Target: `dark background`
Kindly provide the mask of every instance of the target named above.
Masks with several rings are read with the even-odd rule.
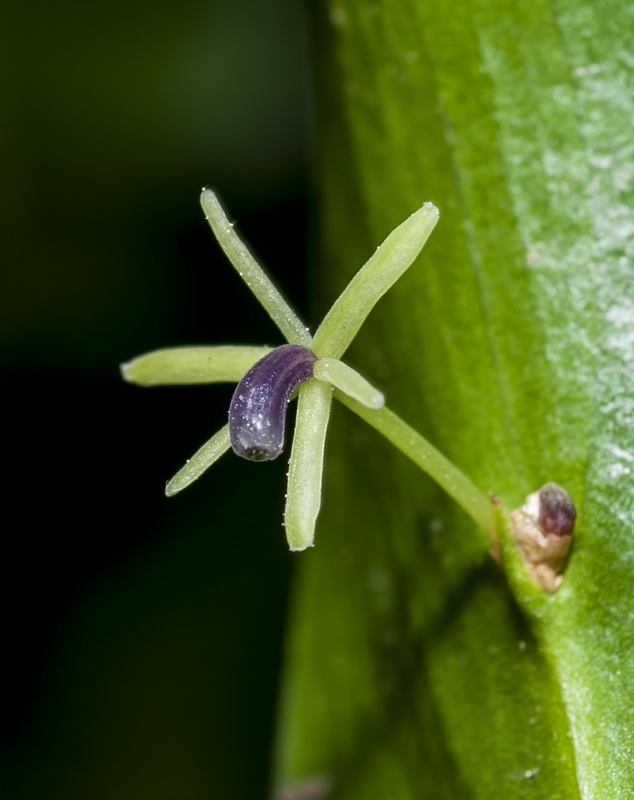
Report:
[[[3,798],[189,798],[256,799],[267,794],[291,562],[281,526],[286,458],[270,464],[249,464],[228,454],[184,494],[167,501],[163,484],[225,420],[232,386],[141,389],[121,382],[117,364],[152,348],[193,343],[281,343],[281,338],[218,249],[197,202],[202,185],[214,185],[245,237],[299,310],[307,315],[305,276],[309,112],[306,45],[300,4],[292,0],[184,0],[178,3],[112,0],[108,3],[9,1],[2,11],[2,337],[4,520],[2,571],[6,676],[2,684]]]

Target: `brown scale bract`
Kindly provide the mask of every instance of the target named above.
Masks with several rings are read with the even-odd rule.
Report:
[[[514,537],[527,569],[533,578],[545,591],[552,592],[559,588],[563,580],[562,571],[570,548],[576,516],[576,510],[570,495],[561,487],[553,483],[548,483],[527,497],[524,506],[510,513],[510,521]]]

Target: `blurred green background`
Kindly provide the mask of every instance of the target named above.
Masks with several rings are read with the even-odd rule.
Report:
[[[5,510],[3,576],[7,678],[3,685],[3,798],[256,799],[267,795],[291,559],[281,529],[286,459],[259,466],[228,456],[188,492],[168,502],[163,496],[164,482],[225,419],[231,386],[140,389],[121,383],[117,364],[152,348],[191,343],[279,343],[280,337],[219,251],[197,205],[204,184],[215,186],[248,241],[299,310],[306,315],[307,161],[310,122],[306,45],[300,4],[292,0],[186,0],[179,2],[9,2],[2,10],[2,365],[5,405]]]

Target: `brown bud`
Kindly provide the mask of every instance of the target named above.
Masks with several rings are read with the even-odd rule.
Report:
[[[544,534],[552,534],[556,536],[569,536],[573,530],[576,518],[576,509],[568,493],[555,483],[547,483],[538,491],[539,507],[538,523]]]
[[[547,483],[537,491],[527,497],[524,506],[510,513],[511,525],[516,543],[522,555],[525,564],[535,581],[546,591],[553,592],[562,584],[563,577],[559,574],[563,568],[572,540],[572,533],[576,518],[576,509],[569,494],[561,487],[553,483]]]

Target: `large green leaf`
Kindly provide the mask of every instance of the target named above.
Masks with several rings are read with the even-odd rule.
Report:
[[[397,452],[344,410],[337,408],[327,461],[325,503],[314,552],[302,556],[295,596],[280,736],[279,783],[285,786],[315,774],[328,776],[337,798],[376,800],[422,798],[629,798],[634,784],[634,270],[632,257],[634,148],[631,38],[634,18],[630,2],[470,0],[442,4],[428,0],[344,0],[313,10],[311,21],[317,80],[323,248],[315,276],[324,308],[392,227],[428,199],[440,206],[441,220],[420,260],[375,310],[349,356],[385,392],[389,405],[434,442],[485,490],[495,492],[510,509],[548,480],[567,487],[579,510],[574,547],[561,589],[548,596],[513,568],[510,578],[486,554],[469,518]]]

